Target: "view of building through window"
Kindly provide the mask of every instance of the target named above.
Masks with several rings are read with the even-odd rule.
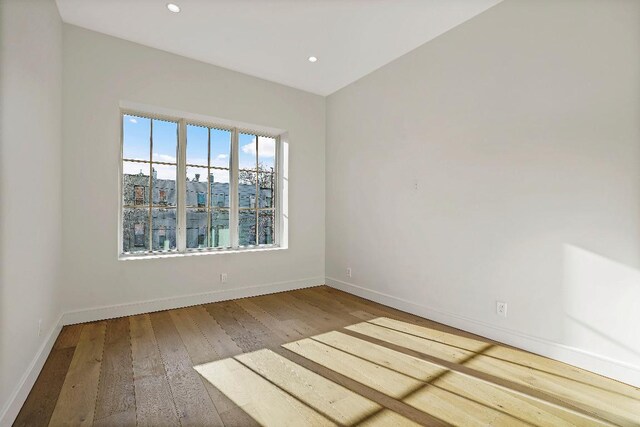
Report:
[[[123,253],[177,250],[179,237],[177,215],[183,208],[186,219],[184,241],[186,250],[234,247],[231,230],[231,209],[237,209],[237,246],[271,245],[275,243],[276,200],[276,138],[239,132],[232,130],[185,123],[186,159],[181,169],[178,164],[179,136],[179,122],[123,114],[123,176],[122,249]],[[186,190],[183,202],[178,206],[176,180],[178,169],[183,170]],[[234,144],[237,148],[237,194],[231,194],[230,190],[233,177],[232,151]]]

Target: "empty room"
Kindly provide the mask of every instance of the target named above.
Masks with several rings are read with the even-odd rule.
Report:
[[[640,0],[82,0],[0,0],[0,426],[640,426]]]

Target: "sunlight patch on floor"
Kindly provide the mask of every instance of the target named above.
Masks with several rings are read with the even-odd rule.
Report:
[[[585,383],[591,374],[575,369],[566,369],[565,365],[518,350],[388,318],[380,317],[345,327],[346,332],[332,331],[284,344],[283,348],[339,375],[399,401],[425,414],[431,419],[453,425],[476,426],[492,425],[496,426],[537,425],[570,426],[612,425],[598,418],[610,419],[622,425],[632,425],[640,405],[640,401],[621,395],[616,395],[616,400],[602,401],[614,392]],[[416,425],[413,421],[345,387],[345,379],[339,384],[290,360],[283,351],[261,350],[195,366],[196,371],[263,426],[303,425]],[[474,376],[473,371],[459,370],[454,366],[464,366],[486,374],[540,390],[561,401],[569,402],[568,407],[508,387],[502,383]]]
[[[299,365],[267,349],[257,351],[222,360],[199,365],[193,368],[208,381],[222,392],[259,423],[266,426],[293,426],[366,425],[370,426],[381,425],[418,426],[414,422],[394,412],[384,408],[376,403]]]

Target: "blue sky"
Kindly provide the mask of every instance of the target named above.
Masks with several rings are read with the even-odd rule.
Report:
[[[151,119],[124,115],[123,119],[124,139],[123,154],[124,158],[139,160],[149,160]],[[239,164],[241,169],[256,169],[256,148],[259,155],[259,162],[269,168],[274,167],[275,153],[275,139],[258,136],[257,148],[255,135],[239,133]],[[177,135],[177,123],[159,120],[153,120],[153,160],[170,163],[176,163]],[[207,128],[193,125],[187,125],[187,164],[207,166]],[[229,168],[231,132],[225,130],[211,129],[211,166]],[[159,178],[166,179],[175,179],[177,167],[165,165],[154,165]],[[138,173],[142,169],[144,174],[148,174],[148,164],[124,162],[124,173]],[[206,169],[189,167],[186,175],[192,180],[196,173],[201,173],[201,178],[206,176]],[[228,173],[224,171],[214,172],[216,182],[228,182]]]

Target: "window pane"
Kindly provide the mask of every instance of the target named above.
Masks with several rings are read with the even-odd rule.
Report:
[[[229,170],[221,169],[215,169],[211,168],[210,173],[212,176],[211,182],[223,183],[227,183],[228,185],[230,178],[230,174]]]
[[[187,167],[186,198],[187,206],[200,207],[206,207],[207,179],[207,168],[203,168]]]
[[[207,225],[207,213],[206,209],[187,209],[186,216],[186,248],[204,248],[208,246]]]
[[[208,166],[208,128],[200,126],[191,125],[187,125],[187,136],[186,159],[186,163],[203,166]]]
[[[256,136],[242,133],[240,133],[238,137],[239,161],[239,169],[246,169],[255,170],[257,166],[256,161]]]
[[[276,146],[274,138],[260,136],[258,139],[258,167],[260,171],[275,172],[275,148]]]
[[[141,252],[149,250],[149,241],[148,237],[149,227],[148,217],[149,213],[148,209],[125,208],[123,211],[123,252]]]
[[[230,247],[229,220],[229,211],[225,209],[213,209],[211,212],[211,231],[212,247]]]
[[[251,209],[252,210],[239,210],[239,224],[238,228],[239,232],[239,246],[248,246],[256,244],[256,211]]]
[[[212,190],[210,198],[211,202],[211,206],[215,208],[228,208],[229,204],[228,185],[226,184],[216,184],[212,185]]]
[[[153,120],[153,156],[152,160],[155,162],[160,162],[177,163],[177,143],[178,139],[177,128],[177,123],[173,122],[158,120]]]
[[[150,160],[150,128],[151,120],[146,118],[138,117],[127,115],[123,115],[123,158],[127,159]]]
[[[149,201],[149,175],[150,165],[147,163],[125,162],[123,164],[123,181],[122,194],[124,206],[137,206],[148,205]]]
[[[210,199],[212,207],[224,207],[228,208],[230,206],[229,187],[229,170],[221,170],[211,169],[211,195]]]
[[[152,239],[153,251],[167,251],[176,249],[176,209],[154,208],[152,210]]]
[[[163,165],[153,164],[153,171],[154,176],[153,183],[153,205],[158,206],[176,206],[176,166]]]
[[[260,210],[258,218],[258,244],[274,244],[274,234],[275,214],[273,210]]]
[[[259,193],[259,208],[270,208],[274,207],[275,200],[274,195],[275,178],[275,174],[271,173],[261,173],[258,175]]]
[[[210,165],[213,167],[229,168],[231,140],[231,132],[226,130],[212,129],[211,130],[211,161]]]
[[[239,201],[239,208],[256,208],[256,178],[257,174],[254,172],[243,171],[239,171],[238,185]]]

